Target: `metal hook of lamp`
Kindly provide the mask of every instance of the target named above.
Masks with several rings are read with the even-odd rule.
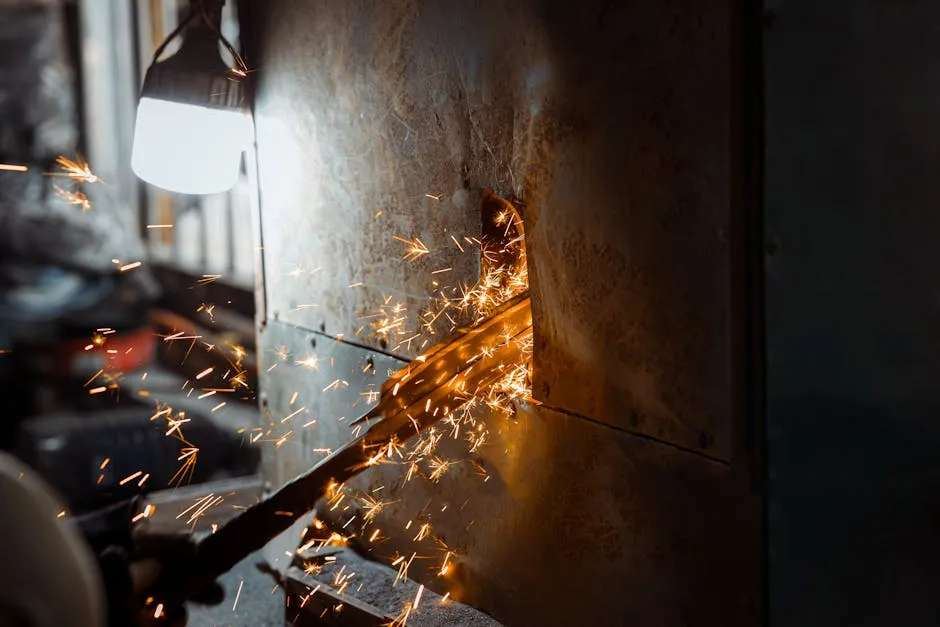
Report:
[[[136,175],[146,182],[171,191],[190,194],[208,194],[226,191],[235,185],[239,173],[242,153],[247,147],[250,134],[249,112],[244,103],[242,83],[228,79],[229,68],[218,53],[220,41],[237,60],[237,54],[221,32],[221,13],[224,0],[198,0],[198,4],[158,48],[144,79],[138,106],[131,165]],[[169,42],[177,37],[183,38],[179,50],[166,60],[159,59]]]

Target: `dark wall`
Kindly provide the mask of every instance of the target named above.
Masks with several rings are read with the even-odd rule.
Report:
[[[936,122],[940,104],[940,5],[934,2],[812,1],[769,2],[765,17],[766,131],[766,287],[768,388],[770,612],[772,626],[855,625],[940,625],[936,592],[940,583],[940,423],[937,392],[940,369],[940,218],[940,129]]]

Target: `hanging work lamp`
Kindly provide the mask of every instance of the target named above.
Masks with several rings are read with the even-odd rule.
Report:
[[[250,121],[241,83],[231,78],[231,68],[223,62],[219,49],[221,42],[236,60],[240,59],[220,31],[223,0],[195,0],[193,10],[159,47],[145,77],[138,106],[131,163],[133,171],[142,180],[170,191],[189,194],[208,194],[226,191],[234,186],[239,175],[242,153],[249,145]],[[182,40],[178,52],[164,60],[158,60],[168,43],[178,35]]]

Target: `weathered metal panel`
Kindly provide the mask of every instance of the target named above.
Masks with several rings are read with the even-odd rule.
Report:
[[[513,421],[502,416],[489,419],[491,443],[470,456],[463,441],[446,442],[437,448],[445,458],[457,462],[435,481],[430,478],[426,460],[410,481],[403,481],[409,464],[382,465],[353,482],[349,494],[371,495],[387,504],[366,528],[362,528],[363,506],[320,513],[361,538],[355,541],[383,563],[392,563],[396,555],[418,554],[408,574],[434,589],[475,606],[508,625],[747,625],[756,623],[759,541],[754,520],[724,465],[568,415],[534,407],[524,407]],[[439,575],[447,550],[454,550],[446,576]],[[414,541],[424,523],[431,525],[428,539]],[[368,542],[374,530],[380,530],[376,542]]]
[[[426,540],[412,574],[432,586],[441,586],[510,624],[747,625],[758,621],[758,526],[733,446],[732,410],[740,387],[733,371],[732,232],[738,232],[729,191],[733,170],[729,113],[731,98],[731,2],[591,2],[485,1],[400,2],[255,0],[251,5],[257,85],[256,114],[266,295],[265,369],[281,360],[261,381],[273,427],[299,406],[316,408],[315,430],[271,449],[265,468],[271,481],[282,481],[316,462],[315,448],[331,448],[352,436],[344,421],[366,409],[359,394],[385,377],[356,374],[380,350],[411,358],[422,346],[380,342],[368,316],[387,301],[407,304],[410,327],[438,288],[474,282],[479,271],[476,251],[452,242],[478,233],[481,189],[522,198],[532,281],[535,348],[535,396],[547,406],[492,423],[493,440],[469,461],[462,442],[442,444],[441,455],[462,459],[437,482],[417,478],[400,487],[401,465],[380,466],[355,484],[393,502],[376,519],[386,537],[381,554],[414,552],[417,519],[431,521],[435,537],[463,554],[452,580],[434,578],[444,553]],[[334,372],[300,367],[310,337],[336,363]],[[354,530],[362,517],[351,500],[328,516]],[[395,238],[420,238],[430,251],[415,261],[404,261],[405,245]],[[350,380],[349,388],[324,390],[336,379]],[[328,339],[339,335],[362,346]],[[294,357],[275,351],[282,343]]]
[[[756,621],[759,545],[754,510],[728,466],[601,425],[547,409],[523,406],[514,420],[501,415],[486,418],[491,441],[471,455],[461,433],[444,438],[436,453],[454,464],[436,481],[429,478],[427,459],[407,482],[407,464],[383,464],[350,482],[342,508],[318,512],[363,550],[388,565],[396,554],[419,554],[408,575],[436,590],[477,607],[509,625],[633,624],[656,625],[750,625]],[[273,321],[261,335],[265,346],[262,385],[269,443],[263,471],[270,481],[279,482],[299,474],[352,436],[348,422],[371,407],[366,395],[402,362],[376,352]],[[363,527],[365,495],[387,504],[371,522]],[[447,577],[438,576],[447,549],[455,551]],[[415,542],[416,531],[427,521],[431,526],[428,538]],[[318,370],[299,364],[316,354]],[[350,383],[322,391],[339,379]],[[380,537],[373,543],[367,541],[377,529]],[[276,440],[293,431],[281,446]],[[302,425],[315,418],[317,423],[305,429]]]
[[[681,625],[747,625],[756,622],[759,545],[753,503],[745,499],[729,467],[713,461],[552,410],[523,406],[514,420],[501,415],[487,418],[490,443],[470,455],[462,433],[444,438],[436,453],[455,463],[436,481],[429,478],[427,459],[407,482],[407,464],[383,464],[350,482],[342,508],[318,513],[351,536],[358,547],[388,565],[396,554],[420,554],[408,574],[432,588],[483,610],[509,625],[632,624]],[[266,419],[272,431],[263,437],[273,444],[291,429],[294,433],[265,457],[266,478],[278,482],[298,474],[323,457],[323,448],[333,448],[352,438],[348,422],[372,406],[365,396],[400,362],[370,350],[272,321],[261,336],[266,346],[262,379]],[[387,503],[371,523],[363,527],[365,494]],[[438,576],[446,549],[455,551],[447,577]],[[427,539],[414,541],[417,531],[425,521],[432,525]],[[316,353],[319,370],[298,364]],[[350,383],[322,391],[339,379]],[[374,544],[367,540],[377,529],[380,537]],[[315,417],[318,423],[308,428],[301,426]]]
[[[411,325],[436,288],[474,282],[479,271],[475,252],[461,253],[450,239],[478,233],[480,188],[524,199],[533,283],[536,344],[536,397],[552,406],[729,460],[731,452],[730,174],[730,3],[700,2],[370,2],[257,2],[257,128],[269,317],[381,347],[366,318],[388,298],[408,304]],[[411,264],[401,259],[406,246],[392,237],[420,238],[431,251]],[[384,348],[406,357],[421,347],[392,343]]]
[[[940,4],[928,2],[870,2],[793,0],[765,2],[766,114],[766,257],[768,382],[770,623],[773,627],[832,625],[940,625],[940,609],[935,592],[940,586],[940,540],[938,535],[940,423],[937,419],[937,374],[940,370],[938,332],[940,293],[937,200],[940,196],[940,131],[935,121],[940,105],[935,69],[940,63]]]
[[[349,424],[376,404],[378,389],[388,376],[403,366],[405,362],[312,332],[272,320],[265,326],[260,337],[263,350],[259,354],[259,361],[262,415],[262,430],[252,435],[269,444],[263,459],[263,475],[272,482],[281,483],[307,470],[334,449],[354,438]]]

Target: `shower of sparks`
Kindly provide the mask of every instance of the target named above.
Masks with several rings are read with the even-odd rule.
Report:
[[[4,164],[0,163],[0,171],[25,172],[29,170],[28,166],[23,165],[9,164]]]
[[[83,212],[89,211],[92,207],[92,204],[87,195],[80,191],[76,190],[69,190],[56,185],[55,184],[54,188],[58,196],[64,199],[69,204],[77,206],[81,208]]]
[[[449,572],[450,566],[449,562],[452,552],[448,550],[445,554],[441,567],[438,572],[438,576],[443,577]]]
[[[281,423],[284,423],[290,420],[299,414],[306,411],[306,407],[301,407],[291,413],[281,420]]]
[[[294,364],[313,370],[319,370],[319,364],[318,359],[314,354],[301,360],[297,360]]]
[[[246,62],[242,56],[236,53],[233,54],[234,62],[232,67],[228,69],[226,75],[228,79],[234,82],[239,82],[245,80],[250,72],[251,74],[254,70],[249,69]]]
[[[73,160],[64,156],[60,156],[56,158],[56,163],[63,172],[47,173],[51,175],[66,176],[78,182],[94,184],[103,182],[100,178],[92,172],[87,162],[80,156]]]
[[[434,457],[429,461],[429,465],[432,471],[429,476],[430,479],[436,482],[440,480],[443,475],[455,462],[451,462],[438,457]]]
[[[215,322],[215,306],[216,305],[212,304],[203,303],[197,308],[196,313],[205,312],[211,321]]]
[[[368,328],[374,339],[394,350],[423,351],[438,338],[468,323],[480,323],[505,302],[527,291],[529,283],[521,218],[510,203],[503,201],[503,208],[492,220],[503,234],[502,243],[449,234],[460,253],[480,251],[482,270],[480,279],[475,285],[441,285],[438,281],[451,275],[452,266],[429,269],[435,291],[427,306],[410,313],[406,304],[386,294],[377,308],[360,313],[364,325],[357,334]],[[476,453],[489,442],[492,419],[484,419],[484,415],[514,417],[517,402],[531,400],[531,370],[532,336],[530,331],[514,338],[506,337],[483,351],[487,355],[509,342],[516,344],[522,356],[519,362],[505,367],[498,381],[478,390],[467,390],[455,407],[432,407],[429,402],[423,409],[431,413],[443,412],[440,426],[428,428],[407,445],[394,441],[375,450],[363,465],[370,466],[388,463],[401,463],[403,484],[416,479],[437,482],[463,459],[449,459],[439,453],[439,444],[446,439],[463,443],[466,453]],[[457,555],[434,536],[426,505],[405,527],[415,544],[432,540],[441,545],[443,557],[435,574],[442,578],[452,571]],[[359,502],[360,537],[373,544],[381,533],[373,527],[389,504],[374,495],[360,495]],[[418,238],[394,238],[407,246],[403,258],[409,262],[430,254],[430,249]],[[398,571],[393,586],[400,580],[408,581],[409,568],[416,556],[412,552],[410,558],[396,554],[389,564]],[[342,486],[334,486],[327,503],[327,509],[345,511],[348,505]],[[421,594],[420,590],[415,599],[405,604],[393,625],[405,625],[417,609]],[[475,475],[485,482],[490,477],[481,464],[473,460],[469,460]],[[370,390],[359,395],[370,403],[378,400],[378,394]],[[472,364],[479,356],[469,356],[468,363]],[[397,395],[398,385],[390,393]]]
[[[381,342],[383,348],[421,353],[442,336],[468,323],[483,321],[502,304],[529,289],[521,219],[509,203],[493,220],[505,236],[502,243],[445,233],[461,253],[481,254],[481,278],[473,285],[446,284],[457,264],[430,263],[422,269],[434,291],[425,307],[414,303],[413,297],[400,294],[383,294],[378,308],[357,312],[363,322],[355,335],[370,334],[367,339]],[[489,354],[512,342],[519,345],[524,358],[503,370],[499,381],[479,390],[459,390],[460,398],[450,406],[423,406],[423,410],[441,417],[439,425],[427,429],[407,444],[395,439],[369,451],[370,456],[364,465],[400,464],[403,482],[437,482],[465,458],[448,459],[440,445],[445,439],[458,444],[467,453],[477,452],[494,438],[489,435],[494,416],[513,416],[517,402],[531,398],[531,332],[520,337],[501,339],[483,352]],[[360,538],[376,550],[395,533],[384,538],[375,524],[395,501],[381,499],[376,494],[384,485],[367,494],[346,485],[333,483],[326,490],[324,508],[337,523],[335,532],[315,518],[316,539],[308,539],[298,551],[329,546],[345,547],[352,538]],[[429,503],[410,516],[406,537],[426,548],[435,542],[444,557],[432,571],[441,578],[449,574],[461,558],[433,534],[443,526],[431,520],[431,512],[445,511],[449,504]],[[169,482],[178,486],[192,477],[200,449],[182,434],[190,419],[168,407],[159,407],[151,419],[165,423],[165,435],[180,441],[179,467]],[[293,429],[283,433],[283,427],[295,427],[309,416],[290,422],[308,409],[294,405],[299,395],[295,391],[285,412],[264,412],[268,425],[239,431],[249,442],[280,447],[296,433]],[[321,383],[323,394],[356,385],[361,373],[346,371],[325,356],[322,361],[315,355],[299,358],[282,345],[273,351],[278,361],[313,370],[337,369]],[[219,346],[216,351],[231,354],[231,371],[224,374],[224,366],[217,370],[232,388],[228,392],[247,386],[247,374],[241,363],[246,354],[243,348],[229,344],[230,352]],[[212,493],[200,499],[178,516],[192,526],[225,499]],[[432,254],[430,248],[419,238],[393,238],[405,245],[403,259],[409,263]],[[409,570],[418,554],[409,550],[390,561],[397,573],[392,586],[409,579]],[[423,585],[391,624],[404,626],[418,609],[424,592]],[[355,573],[340,568],[332,583],[343,593],[356,584]],[[70,177],[79,182],[99,182],[83,162],[74,162]],[[375,403],[381,392],[374,386],[354,396],[355,404]],[[200,338],[179,333],[164,337],[164,341],[186,340],[199,347],[206,342]],[[215,391],[189,381],[190,390],[206,396]],[[335,558],[304,566],[311,575]],[[484,482],[489,476],[480,463],[469,461]],[[237,62],[234,80],[241,80],[249,70]],[[222,275],[204,275],[197,283],[204,285],[220,279]],[[213,317],[213,306],[203,303],[197,311]],[[214,372],[210,367],[194,377],[196,382]],[[128,483],[143,476],[142,470],[124,479]],[[231,610],[235,612],[242,590],[242,581]],[[367,375],[383,369],[373,366],[361,370]],[[370,284],[352,284],[363,291],[373,289]],[[481,356],[469,355],[467,361],[470,365]],[[313,449],[318,453],[331,454],[330,449]],[[453,472],[448,479],[469,474]],[[151,225],[162,229],[173,225]]]
[[[325,387],[322,391],[325,392],[343,387],[348,387],[348,382],[344,380],[337,379]]]
[[[210,509],[219,505],[224,501],[223,497],[211,493],[196,500],[194,504],[176,516],[177,520],[189,514],[186,524],[194,526]]]
[[[379,500],[369,495],[363,495],[361,498],[361,502],[363,509],[363,521],[370,522],[390,503]]]
[[[382,626],[384,627],[405,627],[413,609],[413,603],[409,601],[405,605],[397,617],[389,623]]]
[[[404,239],[396,236],[392,236],[398,241],[407,245],[407,246],[404,256],[405,261],[412,261],[430,253],[430,251],[424,243],[417,237],[415,237],[411,240]]]
[[[413,540],[415,542],[419,542],[423,540],[429,536],[431,529],[430,523],[425,523],[420,526],[418,531]]]
[[[359,394],[364,398],[365,403],[370,404],[377,402],[379,399],[381,394],[380,390],[373,389]]]
[[[392,562],[392,566],[398,566],[398,571],[393,583],[392,586],[395,587],[399,580],[406,582],[408,582],[408,572],[411,564],[417,554],[415,551],[407,561],[405,560],[404,556],[400,556]]]
[[[242,589],[245,580],[241,580],[238,588],[232,608],[232,611],[235,612],[238,602]]]
[[[170,486],[174,484],[178,487],[192,478],[198,459],[199,448],[194,445],[185,438],[182,427],[191,420],[185,417],[185,412],[179,412],[175,414],[171,407],[162,405],[157,407],[156,412],[150,417],[150,421],[163,420],[166,424],[167,429],[164,435],[175,439],[181,444],[180,453],[177,459],[181,465],[169,481]]]
[[[131,519],[131,523],[135,524],[141,520],[148,518],[153,515],[157,508],[151,504],[147,504],[144,510],[136,515]]]
[[[138,477],[140,477],[143,473],[142,471],[138,471],[121,480],[118,484],[122,486],[132,481]]]
[[[197,279],[197,284],[202,285],[206,285],[217,281],[222,278],[222,274],[205,274],[198,281]]]
[[[177,460],[181,462],[181,466],[176,472],[170,480],[170,484],[176,483],[177,487],[185,481],[192,478],[198,458],[199,449],[186,442],[189,445],[182,448],[181,453]],[[186,441],[179,438],[184,442]]]

